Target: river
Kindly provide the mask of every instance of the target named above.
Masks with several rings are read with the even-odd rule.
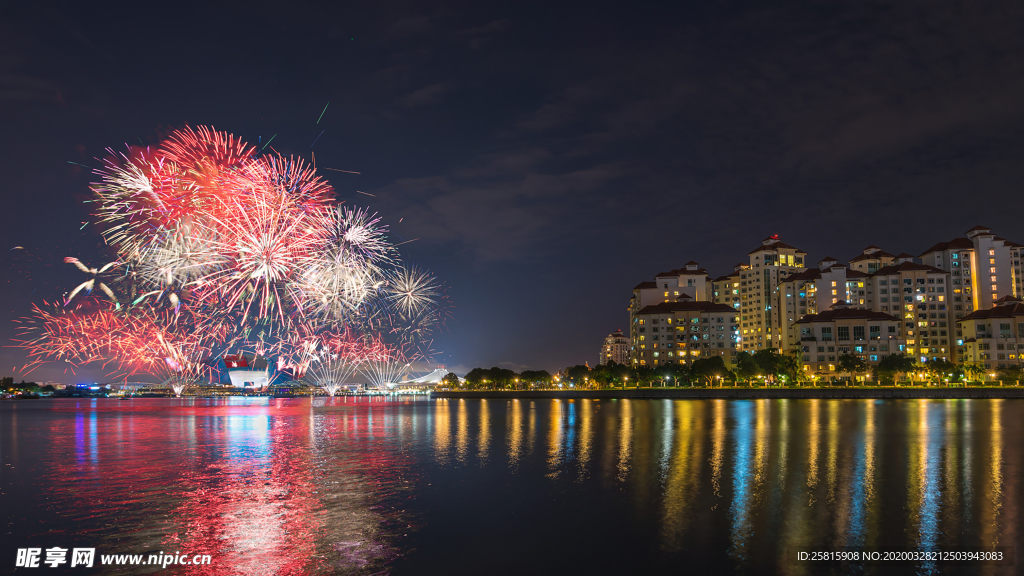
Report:
[[[969,546],[1021,548],[1023,400],[428,400],[421,397],[282,398],[0,401],[0,498],[3,520],[0,565],[13,569],[17,548],[91,547],[100,555],[210,555],[210,564],[171,566],[171,574],[619,574],[674,573],[803,574],[892,573],[883,565],[795,563],[794,547],[906,547]],[[899,573],[1013,574],[1016,566],[903,564]],[[158,566],[118,566],[117,573],[154,573]]]

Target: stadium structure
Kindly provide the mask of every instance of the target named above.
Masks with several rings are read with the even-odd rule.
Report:
[[[234,355],[225,355],[222,360],[232,385],[239,388],[251,387],[255,390],[261,390],[268,387],[270,382],[269,365],[266,359],[254,354],[250,356],[242,353]]]

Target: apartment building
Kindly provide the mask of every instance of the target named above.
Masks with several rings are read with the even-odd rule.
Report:
[[[869,275],[861,271],[849,269],[832,257],[827,256],[818,262],[817,268],[812,268],[788,276],[782,284],[779,291],[780,306],[785,322],[780,349],[790,350],[799,345],[800,337],[799,329],[794,323],[806,315],[826,310],[840,301],[863,306],[867,298],[865,282]]]
[[[795,323],[800,335],[800,352],[804,372],[809,376],[836,374],[839,355],[848,354],[857,356],[874,366],[887,355],[904,352],[905,344],[899,333],[900,319],[892,315],[851,306],[842,300],[830,305],[826,311],[806,315]]]
[[[604,339],[599,356],[598,364],[608,364],[612,362],[619,364],[628,364],[630,361],[630,338],[624,335],[620,329],[615,332],[610,334]]]
[[[1007,296],[1000,299],[995,307],[975,311],[965,316],[958,322],[964,337],[958,344],[960,349],[959,355],[965,363],[976,364],[993,371],[1004,366],[1021,366],[1024,362],[1024,304],[1019,298]]]
[[[908,262],[897,265],[883,267],[870,276],[866,283],[868,288],[865,305],[868,309],[892,315],[900,319],[899,336],[906,341],[908,354],[915,356],[922,362],[933,360],[955,361],[955,352],[953,344],[955,337],[955,319],[951,316],[950,303],[951,290],[950,276],[947,272],[936,267]]]
[[[714,279],[711,283],[711,293],[708,300],[720,304],[726,304],[738,309],[740,308],[740,274],[749,269],[749,265],[744,263],[735,264],[733,273]]]
[[[753,352],[763,349],[781,348],[783,344],[783,332],[788,326],[781,312],[778,292],[779,284],[792,274],[803,271],[806,252],[781,242],[776,235],[764,239],[758,247],[748,253],[749,269],[740,272],[741,350]]]
[[[872,245],[864,249],[861,254],[855,257],[849,261],[849,268],[855,270],[869,274],[882,267],[890,265],[896,262],[897,257],[884,251],[879,247]]]
[[[665,302],[645,307],[637,312],[632,320],[634,337],[632,358],[634,364],[653,367],[671,364],[691,364],[694,360],[720,355],[728,366],[735,364],[738,349],[739,329],[737,322],[737,312],[732,306],[704,301],[693,302],[684,297],[680,302]]]
[[[905,351],[923,362],[940,360],[961,361],[957,342],[966,339],[958,322],[974,311],[987,310],[1006,296],[1024,297],[1023,246],[994,235],[988,227],[975,226],[964,237],[934,244],[917,258],[905,252],[894,255],[872,244],[846,264],[831,256],[823,257],[814,267],[805,267],[807,253],[780,241],[777,235],[764,239],[758,247],[748,253],[748,263],[736,265],[729,274],[709,280],[706,271],[695,262],[688,262],[683,268],[657,275],[654,282],[643,282],[634,289],[629,308],[634,362],[638,362],[636,313],[647,307],[663,303],[711,302],[737,309],[739,330],[737,350],[753,352],[763,349],[795,350],[802,347],[802,328],[796,324],[807,315],[824,313],[842,301],[847,309],[859,309],[886,314],[898,319],[896,336]]]

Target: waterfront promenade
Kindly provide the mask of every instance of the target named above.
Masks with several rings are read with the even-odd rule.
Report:
[[[434,398],[462,399],[689,399],[874,399],[1024,399],[1024,387],[847,387],[765,388],[731,387],[713,388],[641,388],[586,390],[544,390],[522,391],[479,390],[473,391],[433,391]]]

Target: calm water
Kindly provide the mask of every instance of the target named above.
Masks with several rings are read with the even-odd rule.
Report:
[[[96,547],[97,554],[181,552],[212,555],[212,566],[172,569],[178,573],[243,574],[418,574],[735,573],[756,574],[893,573],[873,566],[824,568],[790,565],[784,549],[799,545],[1010,545],[1021,551],[1023,401],[630,400],[610,401],[381,400],[338,398],[334,399],[132,400],[47,400],[0,402],[0,573],[12,569],[16,547]],[[1019,574],[1024,567],[941,567],[941,573]],[[903,567],[900,573],[930,573],[935,566]],[[122,573],[153,572],[147,566]]]

